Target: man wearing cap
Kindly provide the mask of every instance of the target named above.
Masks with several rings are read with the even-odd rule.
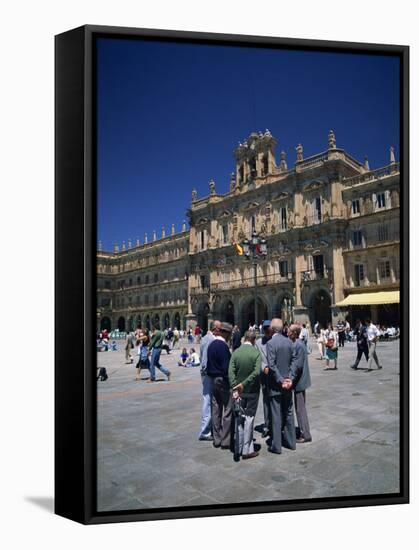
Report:
[[[207,366],[206,370],[207,374],[212,380],[213,393],[212,394],[212,415],[211,413],[213,436],[213,446],[225,449],[229,449],[231,444],[231,432],[232,404],[228,374],[229,366],[231,355],[228,343],[230,339],[233,327],[228,323],[221,322],[220,325],[219,333],[209,345],[207,355]]]
[[[296,360],[296,354],[292,343],[289,338],[283,335],[283,323],[281,319],[277,318],[271,320],[272,339],[267,342],[268,376],[268,382],[271,410],[272,424],[272,429],[271,444],[268,450],[273,453],[280,454],[283,446],[292,450],[296,449],[296,437],[292,393],[291,389],[297,375]]]
[[[294,344],[296,355],[297,373],[297,377],[294,383],[294,391],[295,409],[297,420],[299,435],[297,439],[297,443],[306,443],[312,440],[306,408],[306,389],[311,386],[311,381],[309,369],[308,356],[307,348],[300,337],[301,327],[297,324],[292,324],[289,329],[288,337]]]
[[[262,389],[264,420],[264,426],[262,434],[263,439],[264,438],[269,436],[271,431],[271,422],[270,403],[268,383],[268,375],[264,373],[268,366],[266,346],[267,342],[272,338],[272,334],[269,320],[263,320],[262,327],[263,336],[256,341],[256,345],[261,355],[261,368],[260,381]]]
[[[257,457],[259,453],[254,449],[253,440],[253,436],[254,422],[259,398],[260,386],[261,355],[258,349],[255,345],[256,336],[254,331],[246,331],[244,338],[244,342],[238,349],[233,352],[229,366],[229,376],[230,386],[233,393],[233,398],[238,400],[244,412],[244,417],[236,420],[239,422],[238,428],[239,452],[243,459],[248,459]]]

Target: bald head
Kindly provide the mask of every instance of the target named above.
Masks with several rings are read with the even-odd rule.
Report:
[[[301,331],[301,327],[299,324],[295,323],[289,327],[288,334],[289,338],[294,341],[298,339]]]
[[[221,322],[219,320],[215,320],[211,322],[211,331],[214,335],[218,335],[220,331],[221,326]]]
[[[273,318],[270,325],[272,333],[274,334],[277,333],[281,333],[283,329],[283,323],[281,319],[279,318]]]

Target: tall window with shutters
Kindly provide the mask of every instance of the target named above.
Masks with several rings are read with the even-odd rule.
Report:
[[[362,264],[355,264],[354,267],[354,285],[358,287],[362,285],[364,280],[364,265]]]
[[[285,207],[281,207],[280,210],[280,226],[281,230],[286,230],[287,228],[287,208]]]

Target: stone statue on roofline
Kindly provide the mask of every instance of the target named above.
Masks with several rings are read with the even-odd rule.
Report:
[[[192,192],[192,202],[195,202],[197,199],[197,193],[196,189],[193,189]]]
[[[335,149],[336,147],[336,140],[335,135],[333,130],[332,129],[329,131],[328,138],[328,145],[329,149]]]
[[[301,143],[299,144],[298,144],[296,148],[297,158],[297,162],[299,162],[303,160],[303,147]]]

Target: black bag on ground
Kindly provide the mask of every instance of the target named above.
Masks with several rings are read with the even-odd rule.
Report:
[[[105,367],[100,367],[98,377],[97,375],[97,380],[104,381],[106,381],[108,378],[107,372]]]

